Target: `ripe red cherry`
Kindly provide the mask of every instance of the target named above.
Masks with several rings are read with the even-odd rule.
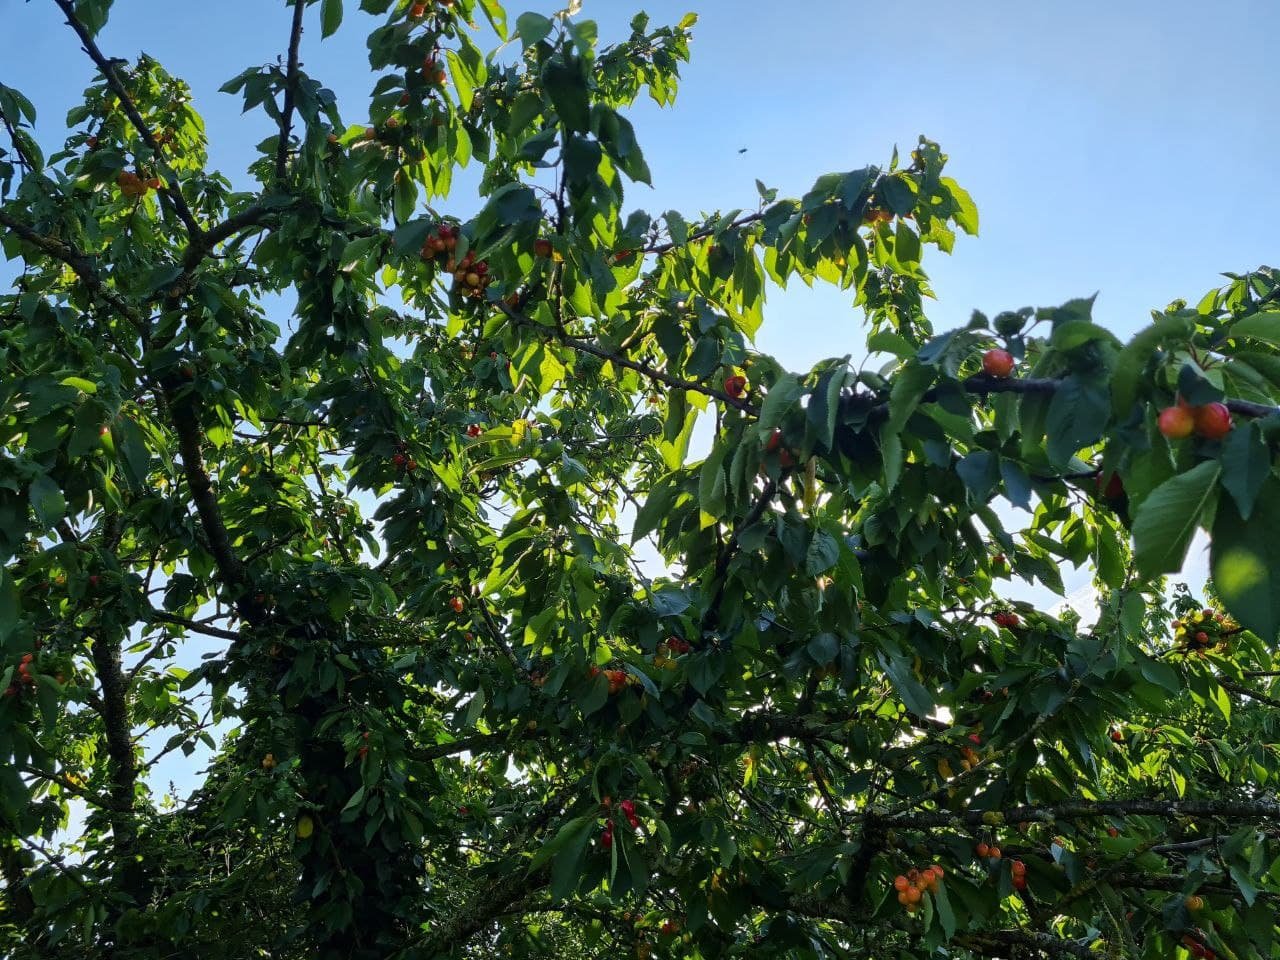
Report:
[[[553,253],[553,246],[551,240],[544,238],[538,238],[534,244],[534,251],[536,256],[543,258],[550,258]]]
[[[1008,351],[996,348],[985,352],[982,359],[983,371],[989,376],[997,378],[1008,378],[1013,371],[1015,364],[1014,358]]]
[[[461,613],[465,607],[465,601],[463,597],[459,596],[453,596],[449,602],[450,608],[456,613]]]
[[[979,734],[975,733],[968,734],[969,741],[976,745],[981,745],[981,738]]]
[[[407,464],[408,459],[404,453],[397,453],[393,455],[392,460],[393,464],[398,468],[402,468]]]
[[[733,375],[726,378],[723,384],[725,392],[731,397],[735,399],[739,399],[745,394],[747,386],[747,380],[745,376],[739,375]]]
[[[1158,416],[1158,427],[1160,431],[1166,438],[1174,440],[1187,438],[1196,428],[1196,419],[1191,409],[1186,406],[1180,404],[1164,408]]]
[[[640,822],[635,810],[635,806],[634,802],[628,799],[623,801],[618,806],[627,819],[630,825],[633,829],[638,828]]]
[[[767,452],[773,452],[779,449],[782,445],[783,435],[781,429],[775,429],[768,438],[765,448]]]
[[[1194,430],[1203,438],[1215,440],[1225,437],[1230,431],[1233,425],[1231,413],[1224,403],[1214,402],[1197,408],[1194,413]]]
[[[1118,473],[1112,473],[1105,479],[1100,471],[1095,479],[1098,492],[1106,499],[1117,499],[1124,495],[1123,483]]]
[[[468,437],[474,438],[479,436],[482,432],[482,427],[477,424],[470,424],[467,428],[466,432]]]

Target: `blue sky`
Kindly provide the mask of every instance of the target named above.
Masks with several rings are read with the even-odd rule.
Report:
[[[757,177],[786,195],[800,195],[820,173],[887,161],[895,143],[908,150],[920,133],[937,140],[952,157],[952,174],[973,194],[982,215],[981,237],[960,239],[955,254],[925,260],[940,300],[931,314],[940,330],[962,323],[971,311],[1048,305],[1099,290],[1098,320],[1125,336],[1147,321],[1148,311],[1180,296],[1196,300],[1220,275],[1280,259],[1274,233],[1280,218],[1280,193],[1271,188],[1280,130],[1264,116],[1280,86],[1280,66],[1267,41],[1280,35],[1280,4],[1258,0],[1035,3],[993,0],[965,4],[926,0],[907,5],[836,0],[783,4],[758,0],[585,0],[581,16],[599,20],[602,39],[624,37],[629,16],[642,6],[658,21],[673,22],[691,8],[701,17],[678,105],[667,112],[643,101],[633,118],[654,175],[655,190],[632,187],[628,206],[685,212],[753,206]],[[254,145],[271,132],[260,114],[241,117],[238,98],[216,93],[219,85],[246,67],[271,61],[284,51],[289,11],[279,0],[118,0],[111,22],[98,41],[109,56],[133,57],[144,50],[190,82],[208,125],[214,164],[240,185]],[[0,0],[0,81],[23,89],[41,112],[40,138],[48,148],[60,142],[62,117],[91,78],[91,67],[50,0]],[[758,345],[798,370],[825,356],[860,353],[860,320],[843,292],[800,288],[773,293]],[[347,22],[339,35],[321,43],[314,8],[303,48],[304,69],[336,90],[345,120],[361,124],[370,81],[364,55],[365,18],[349,0]],[[529,6],[550,13],[555,3],[512,4],[511,17]],[[471,210],[474,198],[459,195],[457,213]],[[1088,582],[1084,574],[1069,578],[1069,592]]]
[[[645,101],[634,118],[657,186],[633,189],[628,200],[651,211],[721,209],[753,204],[755,177],[796,196],[822,172],[887,160],[894,143],[909,148],[921,132],[939,141],[952,158],[952,173],[972,192],[982,215],[982,235],[926,262],[940,299],[933,317],[940,328],[961,322],[970,311],[1050,304],[1097,290],[1099,320],[1126,334],[1173,297],[1197,298],[1225,270],[1249,269],[1273,255],[1280,194],[1270,188],[1280,131],[1262,117],[1280,84],[1280,65],[1267,43],[1280,33],[1280,5],[1262,0],[1035,3],[995,0],[964,4],[926,0],[907,5],[826,0],[784,5],[758,0],[585,0],[582,15],[599,20],[602,38],[622,36],[631,13],[643,6],[658,21],[673,21],[692,8],[701,18],[678,106],[664,112]],[[190,81],[209,125],[215,164],[240,181],[253,145],[268,132],[263,118],[241,119],[238,100],[215,91],[234,72],[276,58],[286,41],[288,9],[276,0],[120,0],[100,43],[109,55],[132,56],[144,49]],[[49,0],[0,0],[0,80],[23,88],[42,112],[46,144],[91,75],[87,62]],[[857,347],[859,319],[840,292],[797,290],[774,296],[760,343],[795,368]],[[321,43],[314,9],[303,49],[305,68],[338,92],[345,119],[360,123],[369,86],[361,27],[371,21],[349,0],[347,21],[339,35]],[[552,11],[557,3],[512,4],[512,18],[527,6]]]

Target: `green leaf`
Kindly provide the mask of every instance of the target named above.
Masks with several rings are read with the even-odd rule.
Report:
[[[815,533],[809,545],[806,555],[805,572],[811,576],[817,576],[834,567],[839,556],[839,543],[832,535],[820,530]]]
[[[1181,340],[1189,337],[1195,322],[1187,317],[1179,315],[1160,315],[1153,324],[1136,334],[1118,355],[1113,366],[1111,385],[1112,412],[1118,421],[1128,417],[1137,399],[1139,385],[1148,362],[1157,348],[1167,340]]]
[[[1182,692],[1183,685],[1176,671],[1167,663],[1149,656],[1139,651],[1138,653],[1140,670],[1144,678],[1162,687],[1171,693],[1178,694]]]
[[[1046,449],[1052,463],[1059,467],[1064,467],[1078,451],[1097,442],[1102,436],[1110,417],[1111,401],[1106,388],[1070,377],[1064,380],[1055,392],[1046,417],[1045,429],[1048,440]]]
[[[37,518],[46,529],[52,528],[65,514],[67,505],[64,495],[54,480],[47,475],[41,474],[32,481],[29,491],[29,499]]]
[[[337,31],[343,20],[343,0],[322,0],[321,11],[322,39],[330,36]],[[304,0],[295,0],[295,3],[300,3]]]
[[[947,894],[946,883],[941,883],[938,887],[937,891],[933,896],[936,912],[946,936],[949,940],[954,934],[957,928],[957,922]]]
[[[933,713],[934,703],[927,690],[917,681],[907,660],[902,655],[892,655],[882,651],[876,656],[906,708],[917,716],[926,717]]]
[[[1235,499],[1223,499],[1219,505],[1212,536],[1210,555],[1211,570],[1215,587],[1228,611],[1241,625],[1255,633],[1270,645],[1274,645],[1280,632],[1280,480],[1271,475],[1262,487],[1250,519],[1247,523],[1239,512]]]
[[[1233,324],[1229,331],[1232,338],[1243,337],[1268,343],[1280,347],[1280,311],[1268,311],[1246,317]]]
[[[998,459],[996,455],[989,451],[978,450],[970,453],[958,462],[955,470],[976,501],[985,502],[999,481]]]
[[[932,384],[936,375],[935,371],[918,363],[907,363],[899,372],[892,385],[889,403],[889,417],[885,428],[891,433],[899,433],[919,404],[924,395]]]
[[[553,22],[543,15],[531,12],[521,13],[516,22],[516,33],[521,39],[523,45],[526,49],[544,40],[551,32],[553,28]]]
[[[550,60],[543,71],[543,80],[547,93],[563,124],[568,130],[581,133],[589,130],[590,116],[590,103],[587,77],[581,59],[567,55],[565,60]]]
[[[724,468],[724,461],[729,448],[726,443],[718,443],[702,465],[699,476],[699,504],[703,517],[703,527],[722,518],[726,511],[726,476]]]
[[[825,666],[833,661],[839,652],[839,640],[835,635],[829,632],[823,632],[812,638],[806,646],[806,650],[812,659],[820,666]]]
[[[1170,478],[1152,491],[1139,508],[1133,522],[1134,558],[1140,572],[1147,577],[1180,571],[1190,541],[1203,512],[1209,503],[1221,473],[1221,466],[1215,461],[1205,461],[1188,471]]]
[[[633,526],[632,539],[633,543],[657,529],[673,503],[677,490],[675,483],[670,477],[665,477],[654,484],[651,488],[644,504],[638,512]]]
[[[508,37],[505,11],[498,0],[480,0],[480,4],[486,16],[494,30],[501,40],[505,41]]]
[[[18,622],[21,613],[20,602],[15,582],[6,568],[0,565],[0,644],[4,643],[12,633]]]
[[[1254,421],[1238,427],[1230,432],[1223,443],[1220,459],[1222,466],[1222,485],[1233,497],[1243,520],[1249,520],[1258,495],[1270,472],[1271,464],[1271,453],[1258,423]]]
[[[1020,464],[1014,461],[1001,459],[1000,464],[1000,473],[1004,484],[1005,496],[1013,505],[1029,511],[1031,507],[1031,485],[1030,478]]]
[[[955,222],[962,230],[971,235],[977,235],[979,231],[979,214],[978,209],[970,194],[954,180],[949,177],[941,177],[939,183],[946,188],[955,204],[956,208],[952,215]]]
[[[556,835],[540,847],[531,859],[528,868],[530,874],[558,852],[573,844],[579,835],[590,830],[595,818],[590,816],[584,816],[569,820],[557,831]]]
[[[60,381],[63,386],[72,386],[81,391],[88,394],[96,394],[98,387],[94,382],[81,377],[73,376],[68,376]]]
[[[794,375],[788,374],[780,378],[772,385],[761,406],[759,418],[759,427],[762,432],[767,432],[778,426],[782,421],[786,413],[796,405],[802,393],[801,383]]]

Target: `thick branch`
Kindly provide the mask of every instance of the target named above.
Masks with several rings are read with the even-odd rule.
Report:
[[[305,8],[304,0],[295,0],[287,59],[287,69],[276,158],[276,180],[284,180],[287,169],[288,143],[291,131],[292,117],[294,109],[295,93],[299,70],[299,50],[303,27],[303,19]]]
[[[244,566],[233,550],[213,486],[204,463],[202,449],[202,432],[196,412],[195,402],[190,394],[179,399],[170,394],[168,398],[173,424],[178,435],[180,453],[187,481],[214,560],[224,585],[234,593],[237,609],[243,618],[251,624],[259,624],[265,620],[265,610],[248,592],[248,577]]]

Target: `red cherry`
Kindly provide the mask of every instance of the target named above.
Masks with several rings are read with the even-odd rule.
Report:
[[[968,735],[969,741],[976,745],[980,745],[982,741],[980,735],[976,733],[972,733]]]
[[[619,806],[625,816],[633,829],[639,827],[639,819],[636,814],[634,802],[628,799],[621,802]]]
[[[1009,377],[1015,366],[1014,357],[1007,351],[999,348],[986,351],[983,355],[982,362],[983,371],[989,376],[1002,379]]]
[[[1175,440],[1189,437],[1196,427],[1196,419],[1191,409],[1180,404],[1164,408],[1158,416],[1158,429],[1166,438]]]
[[[544,238],[538,238],[534,244],[534,251],[536,256],[543,258],[550,258],[553,254],[554,249],[551,240]]]
[[[735,399],[739,399],[745,394],[747,386],[747,380],[745,376],[739,375],[733,375],[726,378],[723,384],[725,392],[731,397]]]
[[[1124,489],[1122,481],[1117,473],[1112,473],[1104,480],[1103,476],[1100,471],[1096,477],[1096,485],[1099,494],[1107,499],[1117,499],[1124,495]]]
[[[782,445],[783,435],[781,429],[775,429],[770,435],[766,443],[766,452],[773,452],[779,449]]]
[[[478,437],[483,432],[483,428],[477,424],[470,424],[466,430],[467,436],[473,438]]]
[[[465,607],[465,599],[461,596],[453,596],[449,602],[450,608],[456,613],[461,613]]]
[[[1225,437],[1233,427],[1232,415],[1224,403],[1214,402],[1197,408],[1194,413],[1194,427],[1199,436],[1208,439],[1216,440]]]
[[[1209,638],[1207,633],[1203,631],[1198,631],[1195,635],[1196,642],[1202,645],[1208,643]]]

